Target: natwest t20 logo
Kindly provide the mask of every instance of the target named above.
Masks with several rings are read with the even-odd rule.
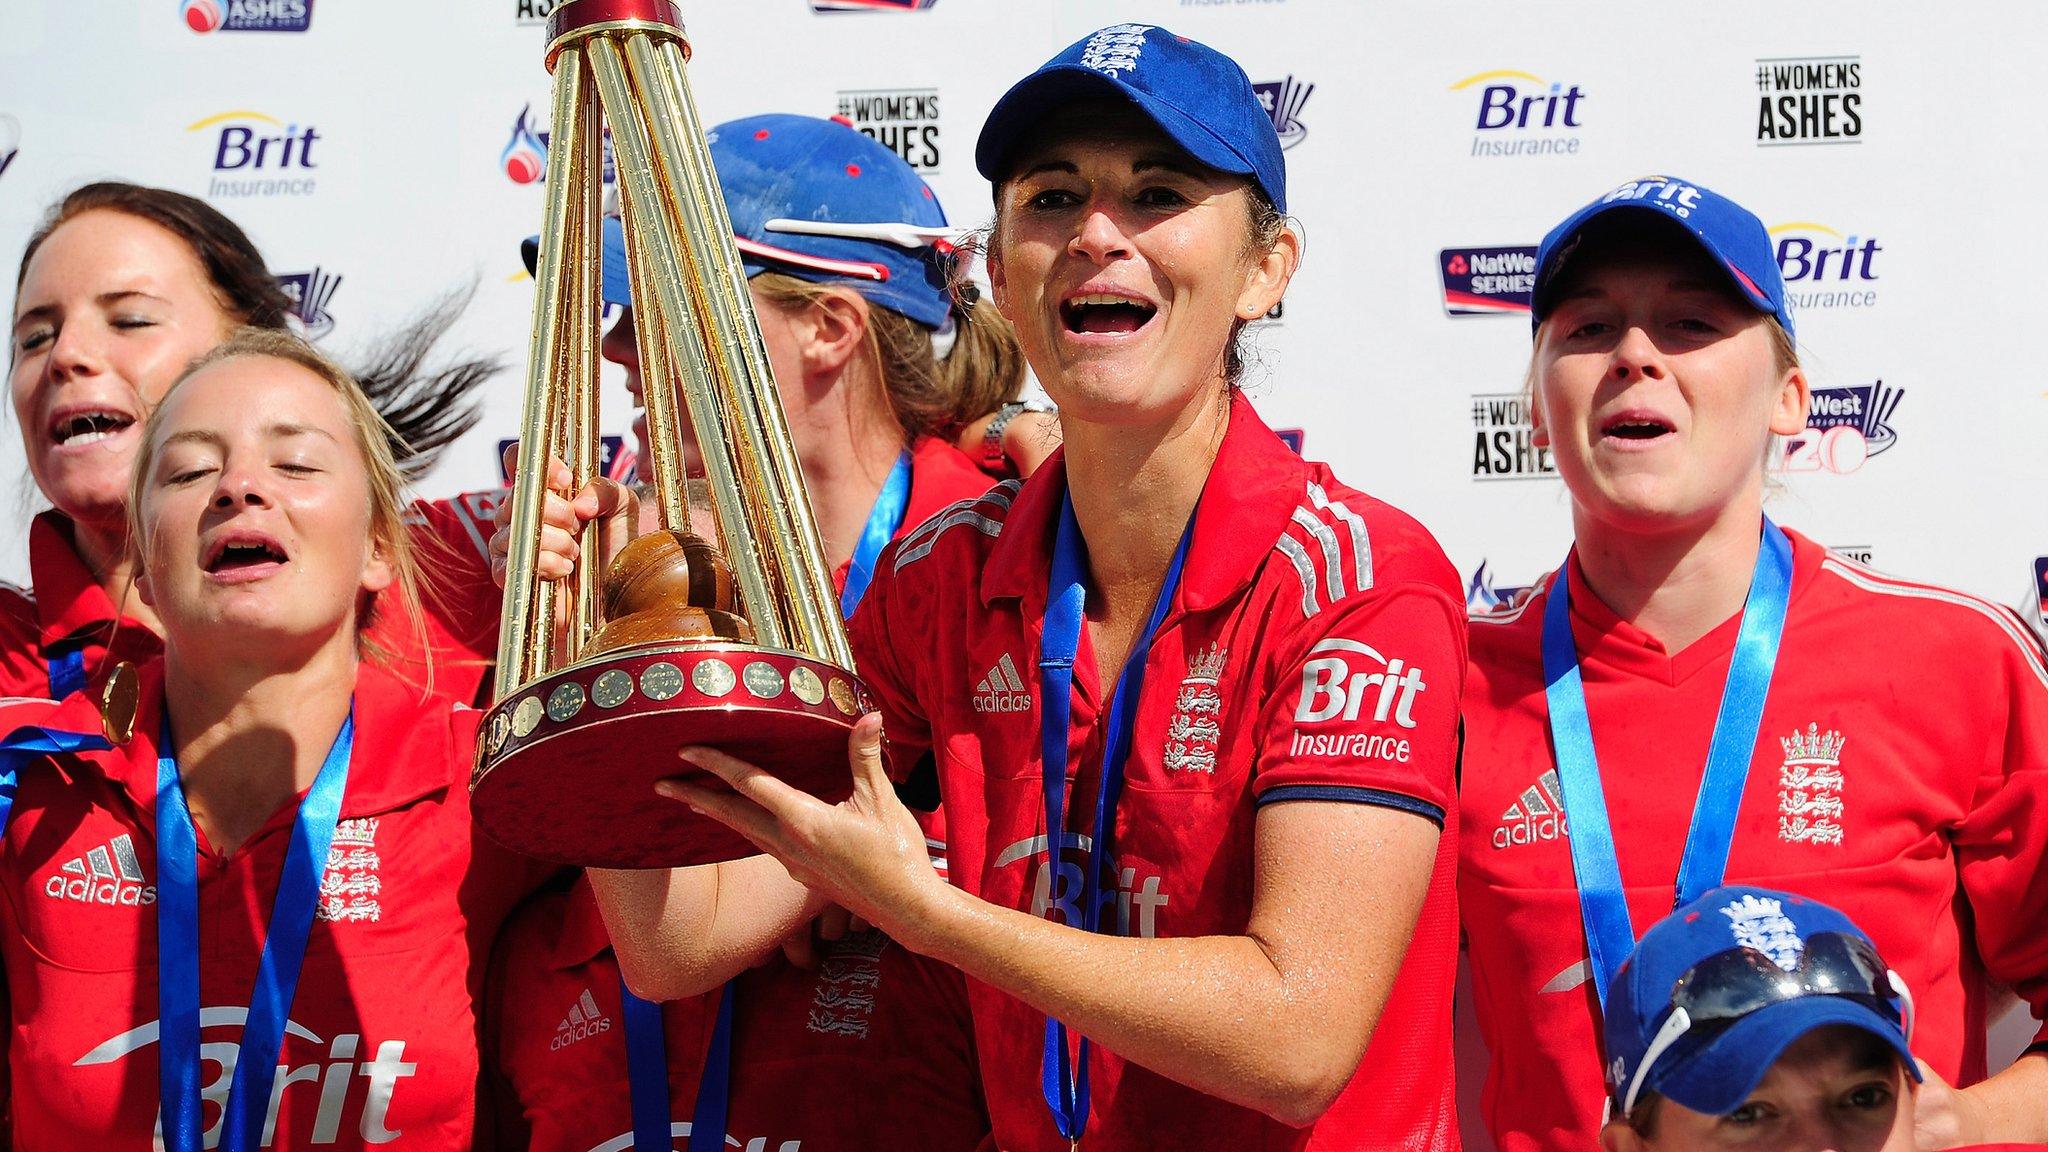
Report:
[[[300,1023],[288,1019],[285,1024],[285,1049],[303,1052],[306,1064],[279,1063],[270,1090],[265,1135],[273,1133],[276,1148],[336,1145],[346,1123],[366,1144],[383,1144],[397,1140],[404,1132],[388,1127],[391,1106],[400,1081],[416,1076],[418,1065],[405,1061],[405,1040],[385,1040],[368,1045],[360,1034],[340,1033],[327,1042]],[[199,1048],[203,1111],[217,1118],[203,1136],[204,1147],[213,1148],[218,1143],[240,1047],[241,1030],[247,1019],[246,1007],[202,1007],[199,1020],[202,1038]],[[98,1044],[74,1062],[74,1069],[89,1069],[116,1064],[158,1043],[160,1023],[153,1020]],[[109,1069],[113,1076],[154,1078],[156,1058],[143,1055],[144,1067]],[[293,1101],[289,1120],[280,1128],[281,1106],[288,1095]],[[117,1091],[111,1086],[90,1091]]]
[[[1808,309],[1869,307],[1875,304],[1884,248],[1874,236],[1845,233],[1822,223],[1803,221],[1778,224],[1769,230],[1774,240],[1776,257],[1794,312]]]
[[[186,132],[200,135],[209,142],[212,176],[206,192],[209,197],[223,198],[312,195],[317,189],[313,173],[324,153],[324,139],[316,127],[285,121],[258,111],[236,110],[210,116],[187,126]]]
[[[314,0],[180,0],[180,18],[193,32],[204,34],[218,31],[241,32],[304,32],[309,29]]]
[[[1548,81],[1527,71],[1495,70],[1471,75],[1452,85],[1450,91],[1477,95],[1473,107],[1475,133],[1470,154],[1475,157],[1498,157],[1524,155],[1575,154],[1578,150],[1585,94],[1579,85]]]
[[[1881,379],[1865,385],[1812,390],[1807,427],[1787,440],[1782,465],[1785,471],[1846,474],[1859,470],[1868,459],[1891,449],[1899,438],[1890,421],[1903,398],[1903,388],[1886,385]]]
[[[1300,82],[1291,74],[1282,80],[1253,84],[1254,93],[1270,118],[1279,137],[1283,149],[1292,148],[1306,138],[1308,128],[1300,119],[1301,112],[1315,90],[1315,84]]]

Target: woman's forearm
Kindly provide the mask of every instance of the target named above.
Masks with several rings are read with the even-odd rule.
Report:
[[[792,879],[779,863],[765,854],[717,864],[667,870],[630,871],[591,869],[588,874],[626,984],[637,995],[650,1000],[676,1000],[709,991],[761,961],[817,913],[824,903]]]

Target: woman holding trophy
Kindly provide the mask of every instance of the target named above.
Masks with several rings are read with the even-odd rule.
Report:
[[[1773,523],[1762,511],[1771,464],[1807,426],[1810,386],[1793,349],[1793,321],[1770,237],[1754,214],[1677,176],[1626,182],[1573,214],[1545,237],[1536,264],[1531,412],[1571,496],[1574,545],[1564,565],[1523,605],[1471,620],[1460,884],[1479,1015],[1492,1054],[1485,1113],[1503,1152],[1591,1148],[1602,1117],[1601,1016],[1613,975],[1635,944],[1634,931],[1728,880],[1824,895],[1865,927],[1912,991],[1912,1047],[1930,1069],[1915,1102],[1923,1148],[1993,1140],[2042,1140],[2048,1052],[2038,1050],[1986,1081],[1984,1030],[2005,986],[2048,1011],[2048,912],[2041,883],[2048,830],[2048,665],[2015,616],[1968,595],[1879,575]],[[1754,908],[1728,910],[1738,942],[1767,938],[1777,920]]]
[[[1236,389],[1239,333],[1279,302],[1298,260],[1278,139],[1241,68],[1216,51],[1147,25],[1114,25],[1079,42],[1009,92],[983,129],[977,166],[996,183],[997,221],[986,252],[994,296],[1061,415],[1066,448],[1035,475],[944,511],[885,551],[851,629],[855,656],[881,711],[854,728],[852,798],[831,806],[728,754],[693,746],[661,793],[736,829],[767,854],[671,871],[591,873],[625,978],[642,993],[669,998],[701,994],[770,953],[828,902],[849,910],[908,948],[968,974],[979,1069],[998,1146],[1006,1149],[1455,1145],[1449,1085],[1449,1004],[1455,952],[1450,816],[1464,647],[1460,582],[1426,530],[1289,452]],[[951,884],[935,872],[897,785],[945,802]],[[557,496],[546,503],[549,549],[565,560],[569,531],[598,509]],[[1377,1070],[1345,1095],[1362,1056]]]

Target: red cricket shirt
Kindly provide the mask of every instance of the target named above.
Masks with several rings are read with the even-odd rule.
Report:
[[[1241,934],[1252,907],[1254,818],[1262,803],[1296,798],[1382,804],[1445,823],[1453,806],[1457,698],[1464,662],[1461,583],[1433,539],[1409,517],[1348,487],[1288,450],[1239,396],[1199,505],[1182,583],[1151,649],[1115,831],[1120,883],[1104,918],[1131,936]],[[1056,456],[1020,488],[1013,482],[946,511],[891,547],[851,629],[860,671],[880,702],[899,769],[932,753],[946,804],[952,881],[987,901],[1044,915],[1055,903],[1073,920],[1081,870],[1078,857],[1047,861],[1040,759],[1038,656],[1056,522],[1065,484],[1064,457]],[[1085,1148],[1456,1148],[1449,1035],[1455,957],[1454,828],[1445,829],[1429,899],[1360,1074],[1311,1137],[1251,1110],[1221,1102],[1091,1045],[1092,1107]],[[1043,1015],[979,983],[970,983],[977,1047],[997,1145],[1011,1151],[1066,1149],[1040,1093]],[[1075,666],[1068,772],[1076,774],[1069,828],[1087,829],[1101,762],[1108,704],[1085,639]]]
[[[364,666],[355,697],[356,745],[272,1095],[267,1146],[366,1150],[394,1140],[406,1149],[470,1149],[478,1076],[476,1012],[490,942],[505,915],[549,870],[496,847],[472,829],[466,787],[478,714]],[[12,1014],[6,1030],[16,1149],[149,1149],[158,1114],[156,862],[154,832],[162,664],[142,667],[142,706],[131,741],[118,749],[38,760],[24,768],[0,857],[0,949]],[[215,1138],[297,804],[291,804],[231,856],[221,857],[200,836],[199,886],[203,1118]],[[56,706],[56,726],[97,732],[99,714],[83,694]],[[28,702],[0,709],[0,729],[12,731],[48,703]]]
[[[2048,670],[2039,647],[2006,610],[1949,590],[1880,576],[1792,533],[1795,573],[1785,629],[1726,870],[1727,881],[1809,893],[1850,914],[1907,981],[1918,1008],[1912,1048],[1952,1083],[1983,1078],[1988,978],[2014,987],[2042,1017],[2048,1005],[2048,739]],[[1466,681],[1460,889],[1479,1020],[1492,1056],[1482,1107],[1502,1152],[1593,1148],[1604,1101],[1596,1007],[1549,735],[1539,646],[1546,594],[1540,591],[1517,610],[1471,619],[1472,670]],[[1677,654],[1614,615],[1586,586],[1575,562],[1568,566],[1574,629],[1611,825],[1638,932],[1668,910],[1739,623],[1739,615]]]
[[[429,683],[425,653],[432,650],[432,690],[455,700],[476,703],[495,655],[499,598],[490,577],[487,548],[493,513],[503,492],[477,492],[446,501],[418,502],[407,511],[424,578],[420,591],[427,637],[418,637],[395,591],[380,596],[364,640],[402,677],[416,684]],[[138,663],[162,654],[162,638],[114,604],[75,549],[70,519],[50,510],[32,520],[29,539],[31,589],[0,584],[0,696],[50,696],[49,662],[63,651],[83,651],[86,669],[95,683],[111,660]]]
[[[977,1082],[964,979],[957,971],[910,953],[876,931],[828,945],[817,971],[800,970],[779,955],[736,979],[727,1146],[758,1152],[865,1152],[878,1148],[971,1152],[990,1129]],[[517,912],[498,943],[486,1007],[485,1042],[504,1145],[542,1152],[616,1152],[631,1147],[632,1112],[619,971],[587,881],[579,878],[572,890],[543,893]],[[663,1004],[672,1133],[679,1146],[687,1140],[720,993]]]

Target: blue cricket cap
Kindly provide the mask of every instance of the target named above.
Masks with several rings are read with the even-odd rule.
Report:
[[[1611,985],[1604,1016],[1608,1085],[1617,1117],[1652,1091],[1706,1115],[1726,1115],[1742,1104],[1789,1045],[1816,1028],[1838,1024],[1857,1028],[1885,1040],[1916,1080],[1920,1078],[1908,1042],[1912,1003],[1903,983],[1884,965],[1866,934],[1838,909],[1797,895],[1757,887],[1722,886],[1673,911],[1647,931]]]
[[[815,283],[844,284],[871,301],[936,330],[948,327],[952,308],[953,232],[931,188],[899,155],[840,121],[774,113],[719,124],[707,134],[711,155],[744,264],[750,276],[773,270]],[[603,294],[607,304],[632,305],[622,223],[609,215],[603,221]],[[538,237],[522,246],[530,269],[535,263]]]
[[[1130,101],[1193,158],[1216,170],[1248,176],[1283,214],[1286,210],[1286,177],[1282,148],[1270,115],[1257,96],[1244,70],[1231,58],[1207,46],[1157,26],[1129,23],[1109,26],[1078,41],[1011,88],[996,104],[983,127],[976,148],[976,169],[993,183],[1001,179],[1013,148],[1049,114],[1072,101],[1109,96]]]
[[[1546,235],[1538,249],[1531,321],[1538,325],[1550,311],[1558,282],[1578,244],[1594,221],[1611,222],[1617,213],[1650,213],[1672,222],[1690,236],[1727,275],[1738,293],[1758,310],[1773,317],[1789,336],[1794,335],[1794,322],[1770,234],[1756,216],[1732,200],[1676,176],[1651,175],[1627,182],[1575,212]]]

